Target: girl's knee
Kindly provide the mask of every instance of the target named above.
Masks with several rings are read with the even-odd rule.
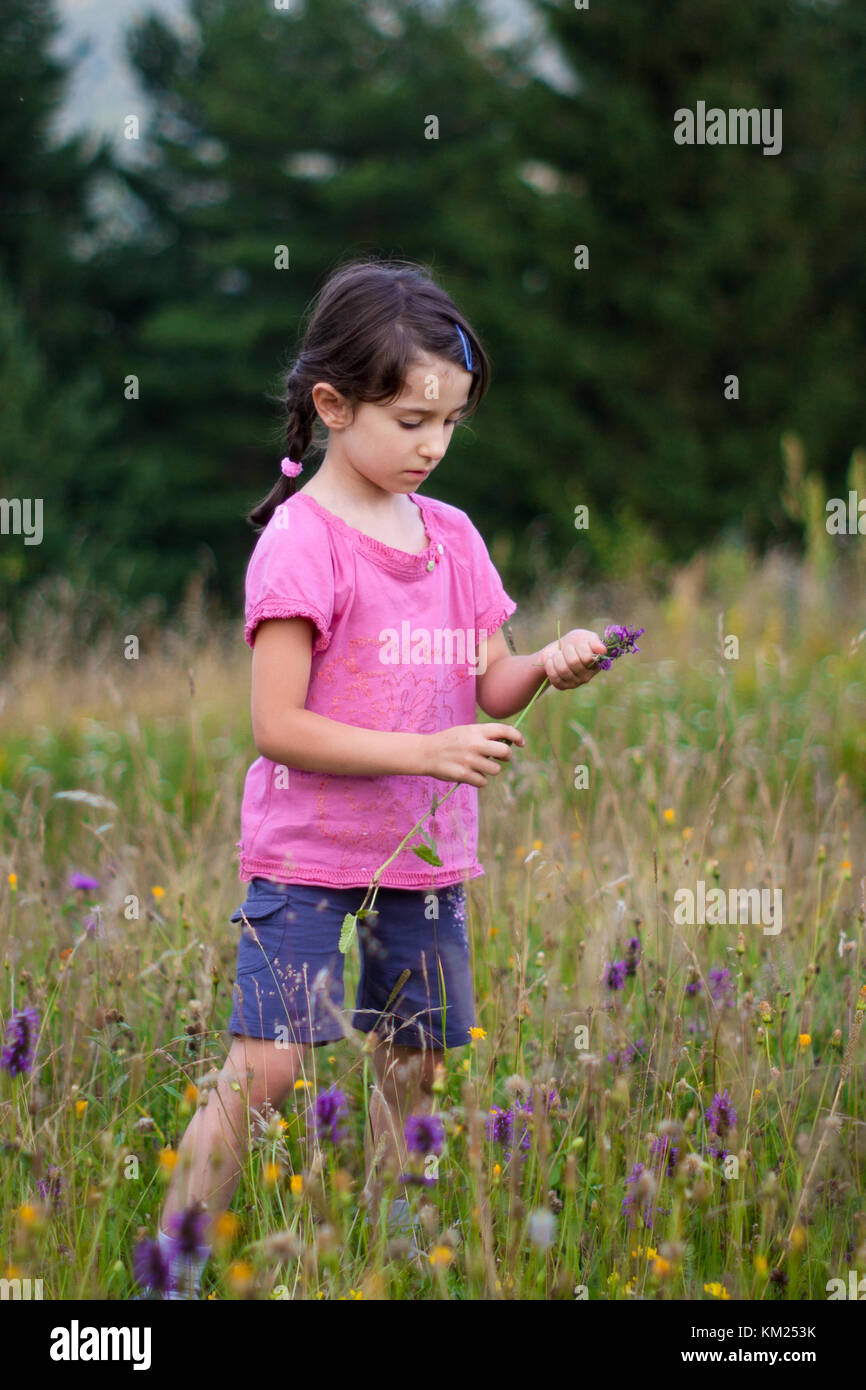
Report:
[[[241,1091],[257,1108],[267,1101],[275,1108],[279,1107],[292,1087],[301,1069],[305,1049],[296,1045],[281,1046],[273,1040],[245,1037],[235,1037],[221,1075],[230,1086],[237,1081]]]

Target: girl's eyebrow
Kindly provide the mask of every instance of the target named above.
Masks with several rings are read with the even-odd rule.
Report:
[[[424,415],[435,413],[428,408],[410,404],[395,404],[392,408],[396,409],[402,412],[418,413]],[[463,410],[469,405],[468,399],[453,409],[457,410]]]

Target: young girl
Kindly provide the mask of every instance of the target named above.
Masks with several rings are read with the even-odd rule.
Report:
[[[252,728],[259,756],[247,773],[241,815],[240,878],[249,884],[247,899],[231,919],[241,925],[229,1055],[214,1091],[186,1129],[161,1220],[160,1247],[173,1258],[182,1296],[196,1290],[217,1219],[228,1207],[247,1151],[251,1112],[281,1105],[302,1072],[306,1049],[344,1037],[341,929],[346,913],[358,913],[374,872],[388,859],[372,915],[359,922],[360,978],[351,1025],[371,1034],[375,1074],[364,1199],[376,1213],[384,1174],[406,1171],[405,1120],[432,1109],[434,1072],[446,1049],[467,1045],[474,1018],[464,883],[484,873],[476,858],[478,792],[526,740],[506,719],[524,707],[545,677],[558,689],[571,689],[594,676],[593,656],[606,650],[598,634],[578,628],[531,656],[510,656],[500,628],[515,610],[475,526],[461,509],[415,491],[443,460],[456,425],[472,412],[488,389],[489,363],[472,327],[422,267],[368,259],[338,268],[321,290],[285,390],[288,456],[277,484],[248,518],[261,529],[246,574],[245,638],[252,650]],[[427,863],[407,847],[391,859],[408,830],[455,784],[456,789],[425,823],[441,863]],[[327,430],[319,471],[294,491],[318,418]],[[388,1227],[399,1229],[407,1214],[405,1199],[391,1204]],[[495,722],[476,723],[476,704]]]

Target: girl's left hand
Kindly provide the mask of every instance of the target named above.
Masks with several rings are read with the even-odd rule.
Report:
[[[553,687],[560,690],[573,689],[587,682],[597,675],[600,669],[592,660],[594,656],[605,654],[607,647],[597,633],[584,629],[572,629],[559,640],[552,642],[538,652],[535,664],[544,666],[547,678]]]

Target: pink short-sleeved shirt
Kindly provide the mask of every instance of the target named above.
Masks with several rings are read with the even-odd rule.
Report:
[[[430,734],[451,726],[476,723],[476,678],[486,667],[486,641],[516,610],[477,530],[464,511],[437,499],[409,494],[423,518],[428,543],[423,553],[411,555],[364,534],[321,506],[309,493],[298,492],[278,507],[258,538],[246,571],[245,639],[252,648],[257,625],[265,619],[304,616],[316,625],[306,708],[325,717],[361,728]],[[261,876],[284,882],[347,887],[364,887],[412,827],[453,785],[434,778],[407,775],[349,776],[295,769],[260,756],[247,771],[241,813],[240,880]],[[463,782],[422,828],[434,838],[441,867],[428,864],[410,850],[424,841],[418,834],[381,875],[382,887],[428,889],[458,883],[485,873],[477,859],[478,789]]]

